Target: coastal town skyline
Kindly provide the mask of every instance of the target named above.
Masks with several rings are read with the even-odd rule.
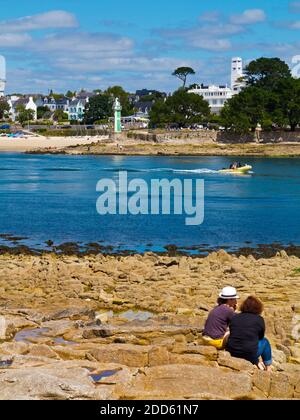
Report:
[[[51,89],[58,91],[85,89],[90,90],[98,88],[103,89],[113,85],[121,85],[128,91],[144,88],[172,91],[178,87],[178,82],[170,74],[176,67],[187,65],[195,69],[196,75],[190,79],[191,83],[230,84],[229,60],[235,56],[243,57],[245,64],[260,56],[276,56],[284,60],[292,67],[292,58],[300,53],[298,34],[300,27],[300,2],[277,0],[271,4],[265,1],[253,1],[250,6],[246,1],[234,2],[225,5],[219,0],[212,5],[206,1],[200,3],[193,0],[189,1],[189,8],[184,9],[178,0],[158,6],[156,2],[141,8],[135,0],[126,5],[118,0],[112,5],[91,1],[88,7],[82,2],[71,4],[67,1],[44,2],[41,6],[37,2],[12,8],[8,1],[2,0],[0,4],[3,11],[0,27],[0,54],[5,56],[7,61],[7,93],[39,92],[45,94]]]

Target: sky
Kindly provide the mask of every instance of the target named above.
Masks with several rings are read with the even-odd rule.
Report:
[[[22,1],[0,0],[0,53],[7,58],[7,93],[48,93],[50,89],[54,91],[105,89],[109,86],[120,85],[130,92],[143,88],[154,89],[171,92],[181,84],[171,73],[179,66],[191,66],[197,73],[189,79],[190,83],[210,83],[223,84],[230,83],[230,62],[232,57],[239,56],[247,63],[259,57],[279,57],[292,66],[293,57],[300,54],[300,1],[276,0],[171,0],[154,0],[147,2],[139,0],[115,0],[110,2],[102,0],[40,0]]]

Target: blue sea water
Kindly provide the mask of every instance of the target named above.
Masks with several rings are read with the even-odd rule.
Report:
[[[240,161],[253,165],[253,173],[246,176],[238,176],[220,174],[215,170],[230,166],[231,157],[151,157],[30,155],[11,153],[0,153],[0,233],[29,238],[19,242],[37,247],[45,247],[45,241],[51,240],[56,244],[67,242],[79,242],[83,244],[96,242],[122,249],[128,249],[142,252],[146,250],[162,251],[164,246],[172,244],[185,248],[196,246],[236,249],[249,243],[253,246],[278,242],[284,245],[293,244],[300,245],[300,158],[239,158]],[[128,171],[128,179],[141,178],[150,183],[153,178],[203,179],[205,183],[205,215],[204,224],[197,226],[185,226],[185,215],[100,216],[96,210],[96,202],[99,194],[96,190],[96,185],[100,178],[117,179],[119,170]],[[2,238],[1,243],[8,243]]]

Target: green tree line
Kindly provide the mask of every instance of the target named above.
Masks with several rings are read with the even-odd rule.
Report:
[[[276,127],[295,131],[296,127],[300,124],[300,79],[293,78],[288,65],[283,61],[278,58],[261,58],[250,63],[245,70],[245,77],[246,87],[226,103],[221,113],[221,123],[227,128],[239,133],[254,131],[259,123],[265,131]]]

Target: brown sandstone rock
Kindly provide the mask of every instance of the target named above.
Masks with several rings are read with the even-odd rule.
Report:
[[[61,359],[66,360],[70,360],[85,359],[87,351],[85,350],[81,350],[79,347],[78,350],[75,346],[73,347],[55,346],[54,348],[55,352]]]
[[[181,364],[186,365],[209,366],[216,367],[218,366],[216,362],[209,361],[205,356],[198,354],[182,354],[170,353],[169,358],[169,363],[173,365],[177,365]]]
[[[119,398],[126,399],[181,399],[196,393],[203,394],[209,394],[219,398],[226,398],[237,399],[244,398],[251,394],[252,390],[251,377],[244,373],[225,373],[216,368],[200,366],[178,365],[170,365],[148,368],[146,368],[143,374],[138,375],[130,384],[125,384],[116,387],[115,392]]]
[[[42,344],[37,344],[39,345],[35,345],[30,348],[29,355],[34,356],[50,358],[57,359],[59,358],[56,352],[52,350],[49,346]]]
[[[257,370],[254,372],[253,379],[253,384],[256,388],[262,392],[265,397],[268,397],[270,393],[271,383],[271,377],[270,373],[263,371]]]
[[[59,365],[55,365],[47,367],[38,367],[29,369],[23,368],[16,370],[8,370],[0,376],[0,400],[21,400],[25,399],[42,400],[61,400],[84,399],[106,399],[110,397],[112,392],[111,387],[103,386],[97,389],[87,374],[87,370],[80,368],[65,368]]]
[[[138,346],[126,344],[124,345],[114,344],[109,345],[101,345],[97,348],[92,350],[90,353],[95,359],[102,363],[118,363],[126,366],[133,367],[143,367],[148,366],[149,362],[149,352],[152,348],[148,346]]]
[[[186,345],[177,343],[172,349],[173,354],[174,353],[181,354],[198,354],[206,357],[208,360],[215,361],[218,359],[218,351],[214,347],[202,345]]]
[[[20,342],[6,342],[1,345],[0,346],[0,354],[2,353],[12,355],[23,355],[27,353],[29,349],[29,347],[26,343]]]
[[[275,373],[277,374],[272,374],[271,379],[271,384],[269,396],[275,398],[291,398],[293,397],[294,389],[292,385],[290,383],[289,376],[283,373]]]
[[[255,366],[251,363],[243,359],[235,358],[231,356],[228,352],[222,351],[219,354],[218,360],[218,364],[221,366],[226,367],[235,371],[246,371],[252,373],[254,372],[255,368]]]
[[[149,354],[149,360],[148,365],[151,366],[157,366],[169,364],[170,360],[170,356],[168,351],[166,347],[158,346],[154,346],[156,347],[152,347],[148,354]]]

